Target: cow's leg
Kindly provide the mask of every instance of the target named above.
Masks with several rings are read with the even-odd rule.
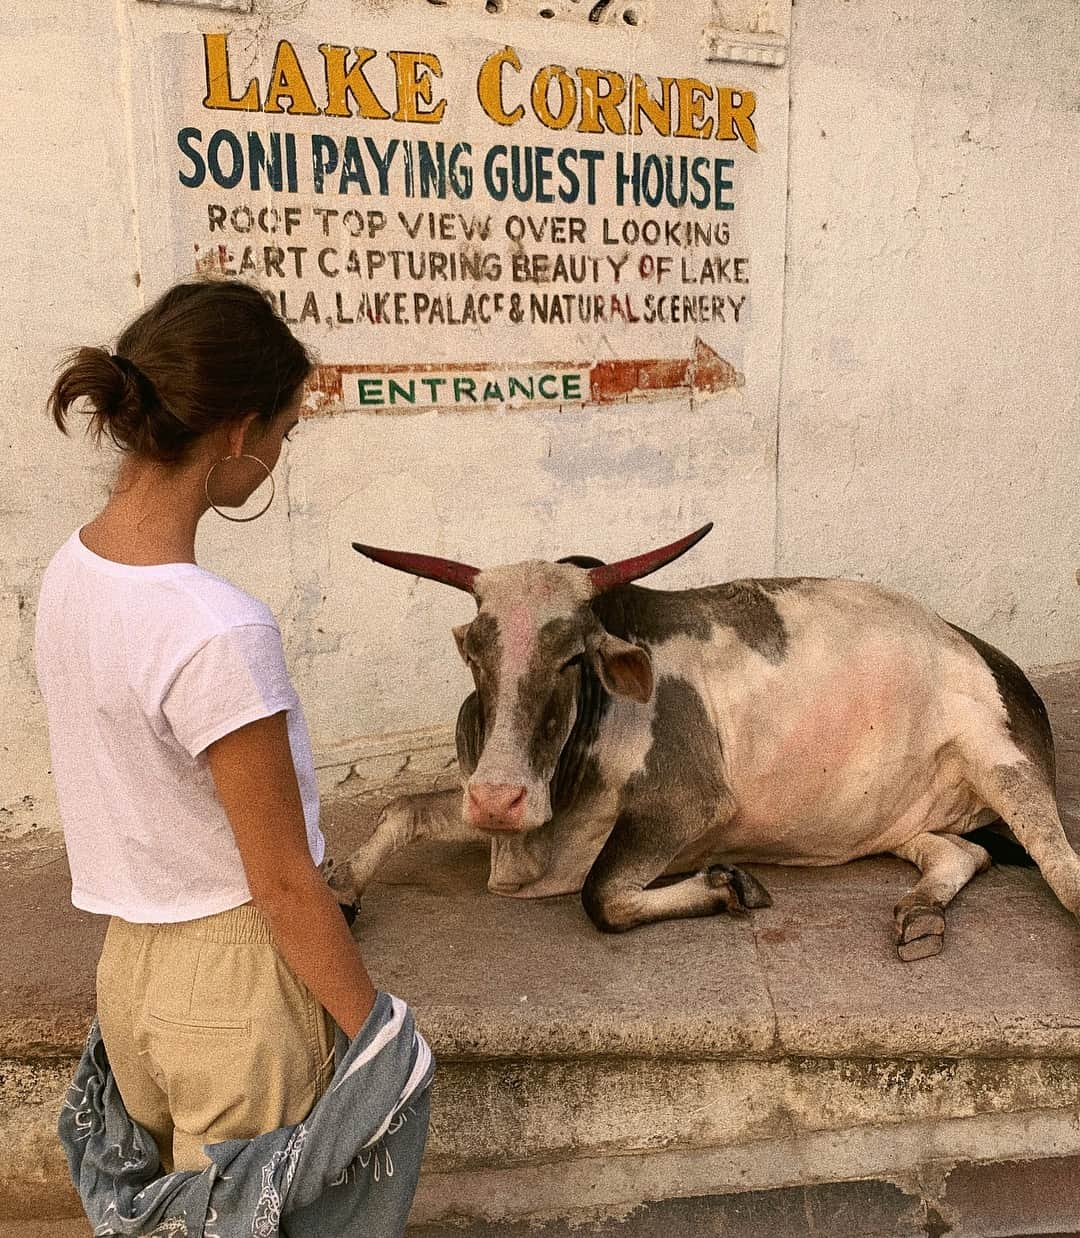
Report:
[[[461,790],[449,790],[401,796],[393,800],[382,810],[374,831],[368,840],[353,852],[339,868],[330,884],[347,883],[358,899],[379,867],[395,853],[421,839],[476,841],[478,833],[463,822],[461,814]]]
[[[753,907],[770,905],[768,894],[754,879],[740,870],[719,864],[659,888],[648,888],[675,859],[731,820],[737,806],[721,774],[721,755],[716,728],[700,693],[689,681],[676,676],[661,676],[656,685],[651,746],[639,771],[631,776],[621,791],[614,825],[589,872],[582,889],[582,902],[593,923],[603,931],[617,932],[657,920],[710,915],[723,911],[741,912]]]
[[[661,875],[674,856],[693,840],[693,833],[680,831],[672,821],[629,810],[619,815],[612,831],[591,868],[582,889],[582,904],[593,923],[604,932],[621,932],[654,921],[711,915],[724,911],[740,914],[747,910],[772,904],[767,892],[753,877],[739,869],[717,864],[686,878],[658,888],[646,888]]]
[[[940,834],[922,833],[894,850],[894,854],[914,864],[921,872],[921,879],[897,904],[894,912],[897,953],[902,961],[911,961],[938,954],[942,950],[945,927],[944,909],[961,889],[978,873],[984,871],[990,864],[990,854],[982,847],[963,838]]]
[[[1062,826],[1050,776],[1035,763],[1024,760],[1011,764],[998,764],[969,771],[968,776],[982,800],[999,815],[1031,856],[1060,902],[1075,916],[1080,917],[1080,858],[1069,843]]]

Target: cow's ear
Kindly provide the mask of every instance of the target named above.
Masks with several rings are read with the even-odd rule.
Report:
[[[469,660],[466,653],[465,646],[465,640],[470,624],[463,624],[452,628],[457,647],[462,660],[468,664]]]
[[[589,650],[592,663],[604,686],[610,693],[628,697],[640,702],[646,702],[651,698],[653,690],[653,673],[651,660],[647,652],[641,647],[605,633],[596,642],[590,642]]]

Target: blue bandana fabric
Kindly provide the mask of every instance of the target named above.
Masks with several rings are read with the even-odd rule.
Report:
[[[205,1148],[213,1163],[203,1170],[162,1173],[154,1138],[128,1116],[114,1080],[96,1020],[61,1113],[58,1129],[72,1176],[97,1238],[113,1235],[159,1238],[397,1238],[403,1232],[417,1182],[426,1139],[434,1061],[408,1007],[399,999],[381,991],[365,1024],[350,1044],[339,1032],[336,1071],[328,1089],[303,1122],[246,1140],[229,1140]]]

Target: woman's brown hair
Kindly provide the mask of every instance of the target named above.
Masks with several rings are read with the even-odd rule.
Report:
[[[123,451],[166,464],[182,460],[197,437],[252,412],[267,421],[294,400],[312,367],[312,359],[260,290],[240,282],[220,280],[177,284],[131,323],[119,337],[114,354],[98,347],[83,347],[69,355],[50,395],[47,407],[58,427],[67,434],[67,414],[74,401],[85,400],[90,421],[88,428],[97,441],[105,434]]]

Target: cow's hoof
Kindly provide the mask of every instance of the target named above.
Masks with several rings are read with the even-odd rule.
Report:
[[[752,909],[771,906],[772,900],[761,884],[743,870],[727,865],[712,865],[704,873],[708,885],[725,895],[725,899],[722,908],[732,914],[741,915]]]
[[[901,961],[910,962],[934,956],[942,952],[944,943],[944,934],[930,934],[907,942],[902,942],[897,945],[897,954]]]
[[[748,873],[734,866],[731,870],[733,882],[743,906],[749,909],[767,908],[773,906],[771,897],[761,883]]]
[[[359,896],[352,873],[351,866],[347,860],[343,862],[328,856],[319,867],[324,879],[340,903],[353,902]]]
[[[943,948],[945,928],[945,916],[942,908],[933,904],[918,904],[905,909],[897,908],[897,954],[902,961],[913,961],[939,954]]]

